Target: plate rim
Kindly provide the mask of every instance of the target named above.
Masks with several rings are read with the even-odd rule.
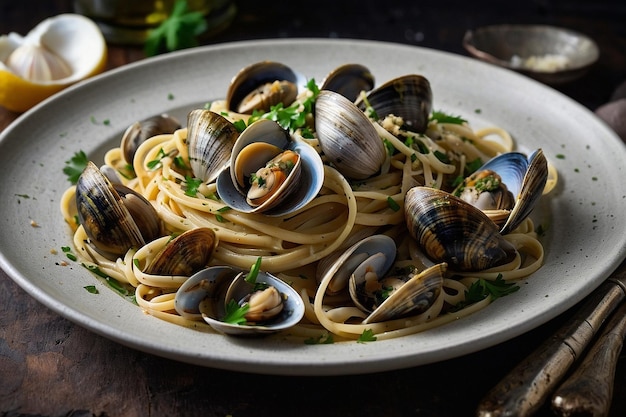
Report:
[[[233,370],[245,370],[251,372],[268,374],[315,375],[350,374],[375,372],[402,368],[435,362],[475,352],[512,338],[543,324],[574,305],[603,281],[588,285],[580,295],[571,299],[568,303],[559,305],[552,316],[529,323],[515,329],[503,329],[498,340],[486,339],[463,344],[454,354],[449,351],[430,352],[418,360],[405,358],[376,360],[368,359],[366,368],[362,362],[347,363],[336,369],[336,363],[277,363],[243,362],[227,358],[209,359],[197,356],[189,357],[151,345],[146,346],[141,340],[133,335],[120,334],[116,328],[92,321],[78,310],[64,304],[45,292],[27,277],[0,251],[0,265],[7,275],[31,296],[61,316],[95,333],[132,348],[172,359],[204,366]],[[363,46],[372,45],[376,47],[390,46],[396,48],[414,50],[420,53],[445,56],[473,61],[472,65],[489,67],[490,71],[507,71],[461,55],[417,46],[380,41],[348,39],[299,38],[297,39],[272,39],[241,41],[216,44],[171,53],[135,62],[116,68],[77,84],[46,100],[20,116],[0,134],[0,147],[14,129],[39,113],[43,109],[91,86],[104,82],[110,78],[123,77],[125,73],[134,71],[169,60],[182,59],[187,56],[216,53],[221,50],[262,46],[304,44],[309,45],[334,44],[341,45],[358,44]],[[626,256],[626,248],[622,248],[617,255],[598,269],[605,278],[617,268]],[[543,86],[567,101],[572,105],[585,109],[581,104],[551,88]],[[372,352],[366,347],[366,354],[376,356],[376,352]],[[506,76],[523,77],[510,71]],[[536,83],[528,78],[523,82]],[[614,139],[623,144],[614,133]]]

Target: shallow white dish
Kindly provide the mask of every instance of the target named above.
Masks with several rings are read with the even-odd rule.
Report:
[[[408,367],[443,360],[484,349],[521,334],[564,312],[599,285],[626,255],[626,192],[624,187],[626,148],[619,138],[586,109],[557,92],[523,76],[471,59],[422,48],[368,41],[299,39],[244,42],[194,49],[150,59],[112,71],[67,90],[27,112],[4,131],[0,138],[0,177],[4,180],[0,205],[0,266],[28,293],[59,314],[99,334],[133,348],[190,363],[233,370],[273,374],[323,375],[364,373]],[[547,229],[543,242],[546,249],[545,265],[521,285],[521,290],[464,319],[424,333],[388,341],[314,345],[272,340],[239,340],[183,328],[149,316],[102,284],[78,264],[59,265],[66,259],[59,248],[70,245],[70,236],[59,212],[59,197],[68,184],[62,169],[66,160],[81,149],[98,162],[130,123],[166,111],[185,120],[188,110],[225,95],[228,81],[243,66],[266,59],[282,62],[319,81],[330,70],[343,63],[354,62],[369,66],[379,84],[401,74],[420,73],[430,80],[434,95],[434,108],[465,117],[475,126],[496,124],[509,129],[523,151],[541,147],[560,172],[560,186],[547,198],[542,199],[532,218]],[[99,287],[100,294],[90,294],[82,287],[93,284]]]

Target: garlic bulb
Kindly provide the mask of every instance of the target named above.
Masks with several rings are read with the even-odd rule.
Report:
[[[72,71],[69,65],[60,57],[51,52],[42,46],[34,44],[25,43],[12,52],[7,61],[7,65],[14,73],[27,80],[37,82],[41,82],[57,80],[65,78],[71,75]]]
[[[0,106],[16,112],[22,112],[70,85],[99,73],[107,67],[107,46],[99,27],[91,20],[81,15],[67,13],[47,18],[38,24],[24,36],[14,32],[0,36]]]

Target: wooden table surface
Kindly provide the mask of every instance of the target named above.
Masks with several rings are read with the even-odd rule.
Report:
[[[0,416],[36,415],[41,416],[258,416],[281,415],[319,416],[324,415],[361,416],[472,416],[480,399],[505,373],[555,331],[575,309],[524,335],[481,352],[434,364],[378,374],[325,377],[271,376],[240,373],[188,365],[128,348],[99,336],[50,311],[18,287],[4,271],[0,271]],[[208,44],[246,39],[289,37],[330,37],[376,39],[436,48],[462,54],[461,40],[465,30],[489,23],[544,23],[568,27],[592,35],[601,48],[600,62],[583,78],[558,90],[593,110],[610,99],[612,92],[626,79],[626,9],[622,1],[534,1],[521,5],[492,1],[464,2],[418,2],[386,1],[384,8],[366,2],[334,2],[322,0],[299,11],[290,8],[287,1],[274,1],[271,6],[243,1],[238,2],[239,11],[232,25],[224,32],[203,42]],[[23,34],[45,17],[72,10],[70,1],[22,0],[16,3],[2,0],[0,4],[0,33],[15,31]],[[618,363],[611,416],[626,416],[626,359]],[[144,58],[141,48],[109,45],[108,69]],[[0,132],[19,115],[0,108]],[[545,405],[536,415],[548,416],[553,414]]]

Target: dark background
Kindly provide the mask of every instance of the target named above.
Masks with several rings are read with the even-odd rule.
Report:
[[[238,13],[233,23],[225,31],[202,42],[206,44],[250,39],[314,37],[331,38],[355,38],[396,42],[432,48],[468,55],[460,43],[466,30],[489,24],[518,23],[547,24],[565,27],[582,32],[593,38],[600,45],[601,55],[599,62],[582,81],[557,88],[592,109],[608,101],[615,88],[626,79],[626,2],[619,0],[584,1],[580,0],[541,0],[523,1],[485,0],[463,1],[405,0],[362,1],[322,0],[309,1],[283,0],[260,1],[237,0]],[[72,0],[47,1],[43,0],[0,0],[0,34],[17,29],[12,22],[28,22],[31,28],[44,18],[60,11],[72,11]]]

